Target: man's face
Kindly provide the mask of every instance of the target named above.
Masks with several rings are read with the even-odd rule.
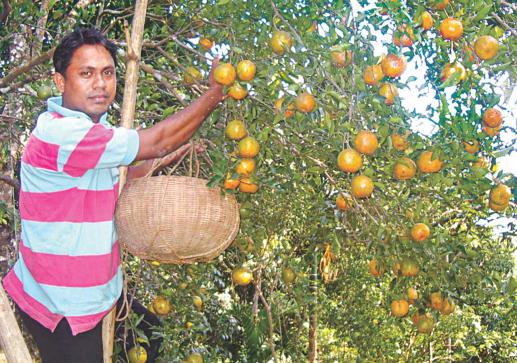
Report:
[[[84,45],[74,51],[69,65],[64,76],[56,72],[54,79],[59,90],[63,95],[63,106],[69,109],[83,112],[90,116],[94,122],[98,122],[101,115],[105,113],[113,101],[116,93],[116,78],[114,61],[109,52],[101,45]]]

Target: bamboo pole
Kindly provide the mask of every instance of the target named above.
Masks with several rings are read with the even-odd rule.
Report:
[[[9,363],[25,363],[32,362],[32,358],[26,345],[14,314],[11,308],[9,301],[2,284],[0,282],[0,346],[4,352]]]
[[[136,101],[136,91],[138,80],[138,76],[139,62],[141,53],[143,34],[148,0],[137,0],[135,6],[135,10],[132,22],[131,35],[130,35],[126,25],[126,35],[128,43],[127,62],[122,110],[120,126],[132,129],[134,117]],[[104,363],[111,363],[113,350],[115,321],[115,307],[104,319],[102,337],[103,343],[103,359]],[[126,181],[127,171],[127,167],[121,167],[119,178],[119,193],[121,192]]]

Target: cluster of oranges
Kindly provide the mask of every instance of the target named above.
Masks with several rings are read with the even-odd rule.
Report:
[[[367,66],[363,74],[363,79],[366,84],[373,86],[380,86],[377,93],[384,98],[385,105],[393,105],[396,97],[398,96],[398,90],[395,84],[389,82],[381,83],[385,77],[396,78],[401,76],[407,67],[407,61],[405,57],[394,54],[389,54],[382,57],[380,63],[378,64]]]

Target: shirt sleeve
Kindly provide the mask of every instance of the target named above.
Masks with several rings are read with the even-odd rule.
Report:
[[[53,138],[57,139],[59,147],[58,160],[58,169],[74,177],[79,177],[85,174],[89,169],[110,168],[130,164],[135,158],[137,154],[139,146],[139,137],[137,131],[133,129],[128,129],[121,127],[110,127],[100,124],[96,124],[90,121],[81,119],[61,118],[59,121],[61,127],[57,127],[58,133],[54,132]]]

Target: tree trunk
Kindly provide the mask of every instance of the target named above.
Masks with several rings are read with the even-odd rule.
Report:
[[[123,103],[122,108],[120,126],[132,129],[134,116],[136,100],[136,92],[138,80],[138,72],[147,6],[147,0],[137,0],[135,6],[135,10],[132,23],[131,32],[131,36],[128,40],[128,52]],[[115,308],[103,319],[103,357],[104,363],[111,363],[113,350],[114,338],[115,314]],[[127,167],[120,167],[119,192],[121,192],[125,183],[127,174]]]
[[[3,350],[9,363],[25,363],[32,362],[32,359],[24,340],[14,314],[12,310],[6,293],[1,283],[0,284],[0,346]]]
[[[318,319],[317,302],[318,280],[318,254],[314,252],[313,270],[311,276],[311,283],[310,288],[311,292],[315,298],[313,302],[310,307],[309,314],[310,318],[309,331],[309,352],[308,357],[309,363],[318,363],[318,355],[317,332]]]

